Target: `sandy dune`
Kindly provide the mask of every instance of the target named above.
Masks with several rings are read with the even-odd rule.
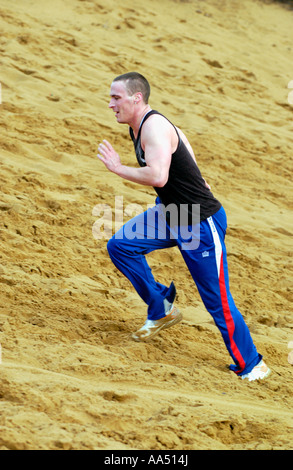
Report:
[[[0,126],[0,296],[0,341],[2,348],[0,391],[0,449],[292,449],[292,364],[288,363],[289,343],[293,341],[292,292],[293,187],[292,183],[293,109],[288,102],[288,84],[293,78],[293,11],[280,3],[251,0],[160,0],[115,0],[53,0],[49,2],[0,0],[0,79],[1,85]],[[174,279],[178,293],[177,303],[184,315],[184,321],[147,344],[134,343],[129,335],[145,321],[146,308],[126,279],[115,270],[106,252],[106,240],[92,237],[93,209],[97,204],[108,204],[114,209],[116,196],[123,196],[124,206],[134,203],[144,207],[154,202],[154,191],[119,179],[106,171],[96,156],[98,143],[105,137],[115,145],[125,163],[134,164],[134,155],[126,126],[119,126],[108,106],[109,87],[115,75],[134,69],[146,75],[152,85],[151,104],[182,128],[192,142],[201,171],[227,210],[229,227],[227,234],[231,291],[251,330],[255,343],[273,371],[269,379],[260,383],[243,382],[227,369],[230,359],[212,319],[206,311],[179,253],[174,249],[150,255],[148,259],[158,280],[169,284]]]

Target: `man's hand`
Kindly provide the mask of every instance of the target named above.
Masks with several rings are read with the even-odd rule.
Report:
[[[98,148],[98,152],[97,156],[105,165],[108,169],[108,170],[112,172],[117,173],[117,170],[121,167],[121,163],[120,158],[118,154],[113,148],[111,144],[106,140],[103,140],[103,143],[100,144]]]

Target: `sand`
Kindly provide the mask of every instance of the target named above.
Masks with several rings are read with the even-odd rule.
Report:
[[[0,448],[24,450],[54,449],[101,450],[248,450],[292,449],[292,363],[289,359],[293,339],[292,296],[292,188],[293,108],[288,101],[288,84],[293,78],[292,62],[293,46],[293,11],[281,3],[252,0],[201,1],[149,0],[87,0],[14,1],[0,0],[1,161],[0,244],[0,338],[2,357],[0,368]],[[110,83],[115,76],[133,69],[145,74],[152,85],[151,106],[166,114],[190,139],[203,174],[228,213],[227,243],[231,291],[258,348],[273,371],[269,379],[259,383],[243,381],[227,368],[231,361],[218,331],[203,304],[177,249],[154,253],[147,258],[157,279],[167,284],[174,280],[178,291],[177,304],[185,317],[182,323],[162,333],[149,344],[135,343],[130,335],[145,322],[146,307],[127,280],[118,273],[107,256],[107,238],[95,239],[92,234],[93,208],[101,203],[115,209],[115,196],[123,197],[124,207],[134,203],[144,208],[156,199],[153,189],[127,182],[108,172],[96,156],[98,144],[105,138],[113,144],[126,164],[136,165],[127,127],[117,124],[113,113],[108,108]]]

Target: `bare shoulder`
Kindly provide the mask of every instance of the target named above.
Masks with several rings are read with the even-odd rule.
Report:
[[[166,152],[171,155],[176,147],[176,138],[178,141],[177,135],[173,126],[167,119],[160,115],[156,114],[150,116],[144,124],[142,128],[141,135],[141,145],[143,150],[150,149],[153,153],[154,149],[159,149],[162,154]]]
[[[172,124],[163,116],[159,114],[153,114],[146,120],[144,124],[142,129],[146,130],[147,131],[160,129],[158,130],[162,131],[167,131],[173,128]]]
[[[156,139],[156,138],[160,139],[167,138],[171,138],[174,131],[174,127],[166,118],[161,115],[157,114],[153,114],[146,120],[142,128],[141,136],[142,142],[146,139]]]

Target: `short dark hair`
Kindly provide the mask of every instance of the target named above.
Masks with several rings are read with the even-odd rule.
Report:
[[[150,94],[150,86],[146,78],[142,75],[136,72],[130,72],[118,76],[113,80],[114,82],[119,81],[124,81],[127,90],[130,95],[131,96],[137,92],[141,92],[145,103],[148,104],[148,102]]]

